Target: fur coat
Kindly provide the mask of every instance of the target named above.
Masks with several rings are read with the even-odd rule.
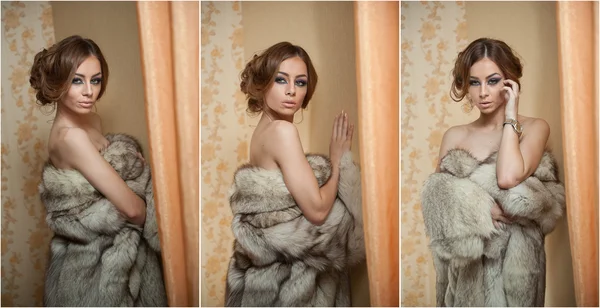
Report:
[[[244,164],[236,171],[230,193],[230,203],[233,214],[232,230],[235,238],[233,252],[227,273],[225,306],[350,306],[349,268],[365,259],[365,253],[362,217],[360,172],[349,152],[342,156],[337,198],[324,224],[317,226],[306,220],[287,188],[279,170],[270,171]],[[308,154],[307,158],[321,187],[331,175],[331,163],[326,156]]]
[[[163,280],[158,230],[156,221],[150,168],[137,157],[137,152],[142,152],[140,145],[134,138],[123,134],[110,134],[106,136],[110,144],[101,154],[134,192],[146,201],[146,220],[143,228],[127,222],[123,215],[76,170],[58,170],[48,161],[43,168],[42,179],[39,189],[42,201],[47,211],[46,222],[54,234],[50,244],[50,259],[46,274],[44,301],[44,306],[167,306],[166,294]]]
[[[545,236],[553,230],[557,221],[563,214],[565,206],[565,190],[559,180],[556,162],[549,152],[545,152],[534,174],[515,187],[507,190],[498,188],[496,174],[496,153],[483,161],[478,161],[467,150],[453,149],[443,158],[440,165],[440,172],[430,175],[424,184],[422,192],[422,210],[427,234],[429,238],[436,272],[436,290],[437,306],[544,306],[546,267],[544,245]],[[493,224],[490,211],[496,201],[506,214],[515,217],[512,224],[501,224],[501,228],[496,229]]]

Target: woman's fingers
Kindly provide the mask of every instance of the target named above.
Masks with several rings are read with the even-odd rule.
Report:
[[[348,131],[348,118],[347,113],[344,113],[343,116],[343,122],[341,138],[346,139]]]
[[[343,110],[342,113],[338,116],[337,131],[336,140],[340,140],[342,138],[343,134]]]
[[[354,126],[354,124],[350,124],[349,127],[347,135],[347,139],[352,140],[353,136]]]
[[[332,140],[336,140],[337,138],[337,131],[339,115],[338,115],[334,118],[333,129],[332,136]]]

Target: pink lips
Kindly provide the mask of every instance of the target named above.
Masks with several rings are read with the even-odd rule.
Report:
[[[283,102],[283,104],[284,106],[290,108],[292,108],[297,104],[293,101],[287,101]]]
[[[484,107],[487,107],[491,105],[491,102],[481,102],[480,105]]]
[[[91,102],[80,102],[80,105],[82,105],[82,107],[87,108],[91,108],[93,106],[93,102],[89,101]]]

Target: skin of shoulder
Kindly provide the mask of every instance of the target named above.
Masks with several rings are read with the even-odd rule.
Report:
[[[89,182],[124,214],[130,219],[135,219],[144,214],[142,209],[138,206],[133,205],[143,202],[127,185],[120,177],[112,167],[100,154],[89,138],[85,130],[78,128],[70,128],[63,133],[56,147],[57,153],[67,166],[80,172]]]
[[[297,128],[292,123],[285,121],[273,121],[266,129],[265,134],[269,135],[268,142],[266,146],[268,154],[272,156],[282,173],[284,182],[290,193],[302,211],[305,218],[315,225],[319,225],[323,223],[331,208],[324,205],[322,199],[319,186],[312,169],[305,156]]]
[[[464,125],[459,125],[451,127],[444,133],[440,147],[440,152],[439,159],[443,158],[447,153],[451,149],[457,145],[464,137],[468,131],[468,124]]]

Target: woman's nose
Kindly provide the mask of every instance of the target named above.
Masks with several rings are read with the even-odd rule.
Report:
[[[93,93],[92,85],[90,83],[86,83],[84,86],[84,88],[83,95],[86,96],[91,96]]]
[[[485,85],[481,86],[480,97],[482,98],[486,97],[488,92],[487,87],[488,86]]]

